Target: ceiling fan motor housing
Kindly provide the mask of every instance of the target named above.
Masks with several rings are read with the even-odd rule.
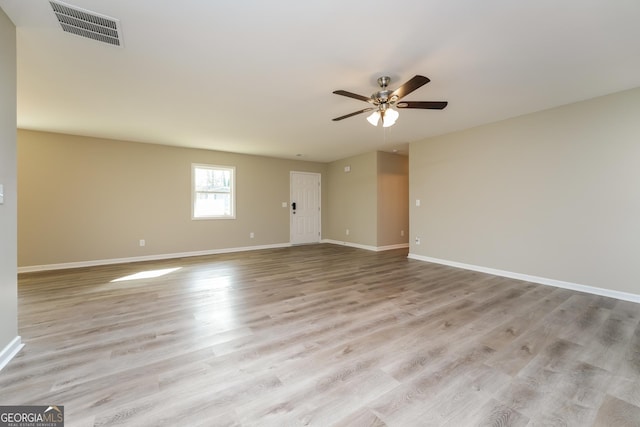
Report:
[[[374,104],[376,105],[389,103],[393,101],[392,95],[393,91],[385,89],[372,94],[371,98],[374,100]]]
[[[387,76],[382,76],[377,79],[378,84],[382,90],[376,92],[371,95],[371,99],[374,101],[374,105],[384,105],[388,103],[392,103],[394,100],[391,99],[391,95],[393,91],[386,89],[390,82],[391,82],[391,78]],[[383,108],[386,109],[386,107]]]

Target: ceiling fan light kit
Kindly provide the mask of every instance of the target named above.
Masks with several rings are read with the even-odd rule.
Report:
[[[389,76],[382,76],[377,80],[381,90],[372,94],[370,98],[343,90],[337,90],[332,93],[363,101],[374,105],[374,106],[332,119],[338,121],[366,112],[374,111],[367,117],[367,121],[376,127],[381,122],[383,127],[388,127],[394,125],[399,116],[399,112],[391,107],[402,108],[425,109],[443,109],[449,104],[445,101],[412,101],[398,102],[400,99],[424,85],[430,81],[427,77],[416,75],[399,88],[394,91],[386,89],[391,80]]]
[[[373,126],[377,126],[381,120],[383,127],[389,127],[395,124],[396,121],[399,116],[399,113],[391,108],[387,108],[386,110],[377,110],[367,117],[367,119]]]

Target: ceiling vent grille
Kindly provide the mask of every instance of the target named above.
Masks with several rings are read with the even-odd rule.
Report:
[[[76,35],[95,40],[115,46],[122,47],[122,41],[120,25],[120,21],[116,19],[72,6],[61,2],[49,1],[50,4],[63,30]]]

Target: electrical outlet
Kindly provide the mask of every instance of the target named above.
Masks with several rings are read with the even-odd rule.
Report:
[[[400,234],[401,237],[404,236],[404,230],[402,230],[401,229]]]
[[[421,205],[421,201],[420,199],[416,199],[415,204],[416,207],[420,207]]]
[[[145,240],[144,239],[140,239],[139,241],[139,245],[140,247],[144,247],[146,244]]]
[[[252,239],[255,237],[254,232],[250,232],[249,237]]]
[[[346,229],[346,235],[349,235],[350,234],[350,230],[348,229]]]
[[[416,237],[415,239],[415,243],[416,245],[420,245],[421,241],[420,237]]]

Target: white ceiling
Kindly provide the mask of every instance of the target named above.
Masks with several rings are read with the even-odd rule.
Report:
[[[0,6],[17,26],[18,74],[18,124],[20,128],[291,158],[326,162],[374,150],[406,149],[407,142],[640,86],[640,1],[636,0],[438,0],[325,0],[321,1],[275,0],[210,1],[194,0],[71,0],[67,3],[121,20],[124,48],[119,48],[62,32],[46,0],[0,0]],[[364,114],[334,123],[331,119],[369,106],[364,102],[332,94],[332,90],[341,89],[368,96],[377,89],[376,78],[389,74],[393,90],[417,73],[432,80],[404,100],[447,100],[450,105],[444,110],[402,110],[395,126],[385,129],[369,125]]]

